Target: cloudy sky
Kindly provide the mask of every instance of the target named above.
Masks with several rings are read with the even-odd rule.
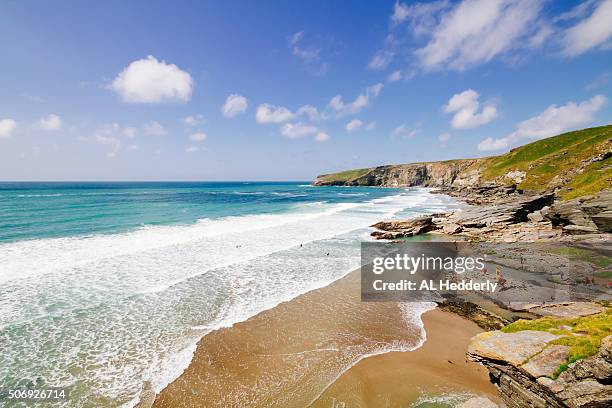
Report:
[[[60,2],[26,0],[0,2],[0,180],[309,180],[319,173],[384,164],[500,154],[515,146],[569,130],[612,123],[612,0],[560,1],[517,0],[409,1],[314,1],[152,2],[148,1]]]

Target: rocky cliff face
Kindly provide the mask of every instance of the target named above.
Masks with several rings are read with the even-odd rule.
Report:
[[[326,175],[317,177],[313,184],[318,186],[329,185],[364,186],[405,187],[421,186],[428,187],[443,187],[455,186],[459,187],[477,184],[479,180],[479,170],[471,170],[479,159],[466,159],[441,162],[433,162],[380,166],[369,170],[366,174],[356,177],[343,180]]]
[[[612,335],[603,338],[598,352],[592,356],[569,364],[566,369],[559,374],[560,367],[568,362],[570,347],[554,343],[563,335],[542,331],[527,330],[515,332],[496,331],[481,333],[473,338],[467,352],[469,359],[481,363],[489,370],[491,381],[498,386],[503,405],[509,408],[545,408],[549,407],[562,408],[600,408],[612,406]],[[567,317],[568,309],[576,316],[591,314],[598,306],[594,304],[576,304],[560,307],[561,317]],[[585,336],[579,332],[576,336]]]

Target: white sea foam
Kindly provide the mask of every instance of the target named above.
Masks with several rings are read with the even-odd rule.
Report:
[[[149,226],[127,233],[24,241],[0,245],[0,340],[5,351],[0,354],[0,377],[28,378],[35,372],[53,385],[78,385],[81,391],[74,394],[75,403],[83,405],[94,396],[108,398],[112,405],[134,403],[145,381],[151,381],[156,392],[186,369],[199,338],[211,330],[236,323],[310,290],[325,286],[359,266],[359,243],[372,223],[410,208],[424,207],[438,198],[425,192],[411,192],[365,203],[313,203],[297,205],[291,213],[254,215],[201,220],[189,226]]]

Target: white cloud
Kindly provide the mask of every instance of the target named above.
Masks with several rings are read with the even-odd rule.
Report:
[[[380,50],[376,52],[368,64],[368,68],[375,70],[380,70],[384,69],[392,62],[394,55],[394,51],[388,50]]]
[[[191,134],[189,137],[190,140],[196,142],[201,142],[207,139],[207,134],[206,134],[203,132],[198,132]]]
[[[329,140],[330,138],[328,134],[324,132],[318,132],[315,136],[315,140],[319,142],[325,142]]]
[[[247,98],[241,95],[237,94],[232,94],[227,97],[226,101],[223,106],[222,110],[224,117],[232,118],[238,115],[238,114],[246,111],[248,104]]]
[[[269,104],[265,103],[258,106],[256,113],[256,121],[259,123],[282,123],[293,119],[297,116],[288,109],[284,107],[280,106],[276,106]]]
[[[360,120],[358,119],[354,119],[347,123],[345,127],[347,132],[351,133],[359,129],[363,124],[364,123]]]
[[[344,103],[341,95],[337,95],[332,98],[329,103],[329,107],[337,112],[341,115],[348,114],[354,114],[359,112],[370,104],[371,99],[377,97],[381,91],[384,85],[382,83],[378,83],[367,88],[365,92],[357,96],[353,102],[348,103]]]
[[[49,114],[49,115],[40,119],[38,125],[39,128],[46,131],[55,131],[60,129],[62,125],[62,119],[57,115],[53,114]]]
[[[438,0],[425,3],[414,3],[409,6],[398,2],[395,6],[393,15],[391,17],[391,21],[393,25],[399,24],[408,21],[414,35],[419,36],[429,33],[433,30],[437,22],[436,20],[440,11],[447,9],[449,6],[449,1],[445,0]]]
[[[327,118],[327,115],[323,112],[319,112],[317,108],[311,105],[305,105],[301,107],[297,110],[297,115],[304,115],[308,116],[309,120],[314,121],[322,120]]]
[[[458,129],[467,129],[477,127],[490,122],[497,117],[498,114],[495,106],[491,104],[487,104],[481,107],[479,100],[479,94],[471,88],[460,93],[453,95],[444,107],[444,111],[448,113],[454,113],[451,123],[452,127]]]
[[[367,130],[371,130],[375,128],[376,126],[376,122],[372,122],[366,123],[358,119],[354,119],[352,120],[346,124],[345,128],[348,133],[351,133],[360,129],[363,128]]]
[[[83,137],[81,140],[93,142],[110,147],[111,151],[107,153],[107,157],[115,157],[122,148],[123,142],[127,139],[133,139],[140,135],[151,136],[161,136],[166,134],[165,128],[155,120],[138,127],[123,127],[117,123],[112,123],[103,125],[94,130],[92,137]],[[140,149],[138,145],[133,143],[126,148],[132,150]]]
[[[131,62],[114,80],[110,88],[120,95],[126,102],[135,103],[158,103],[166,101],[186,101],[190,100],[193,88],[193,81],[191,75],[187,72],[183,71],[173,64],[168,64],[164,61],[159,61],[154,57],[150,55],[146,58]]]
[[[394,129],[391,134],[393,137],[410,138],[415,137],[420,131],[421,130],[417,127],[413,129],[404,124],[402,124]]]
[[[592,10],[594,5],[598,4],[602,0],[586,0],[581,3],[577,6],[569,10],[556,17],[554,20],[556,22],[572,20],[586,16]]]
[[[120,125],[116,123],[112,123],[103,126],[97,129],[94,134],[93,141],[97,143],[102,145],[109,146],[112,150],[106,153],[108,157],[115,157],[117,153],[121,148],[122,143],[120,137],[123,133],[123,130]]]
[[[292,47],[292,51],[294,55],[306,61],[319,60],[320,49],[312,47],[304,47],[300,46],[304,37],[304,33],[301,31],[297,32],[290,37],[290,44]]]
[[[188,153],[194,153],[199,151],[200,149],[199,147],[195,146],[190,146],[185,149],[185,151]]]
[[[304,33],[301,31],[293,34],[290,38],[290,43],[292,46],[300,42],[303,37]]]
[[[15,120],[11,119],[3,119],[1,120],[0,121],[0,138],[6,138],[10,137],[13,132],[16,128],[17,127],[17,123]]]
[[[304,32],[300,31],[295,33],[289,37],[289,45],[292,51],[292,54],[301,60],[304,65],[311,74],[318,76],[324,75],[327,70],[327,63],[321,61],[321,48],[310,45],[304,45]]]
[[[203,115],[199,114],[195,115],[192,115],[188,116],[183,119],[183,123],[188,126],[196,126],[201,124],[205,122],[205,119]]]
[[[409,7],[404,4],[397,1],[394,6],[394,11],[391,17],[391,21],[396,24],[400,23],[404,21],[408,18],[410,11],[410,7]]]
[[[411,6],[403,19],[410,20],[414,35],[423,35],[429,38],[427,44],[415,52],[422,67],[427,70],[442,69],[462,70],[475,65],[484,63],[513,50],[524,48],[539,26],[537,22],[543,5],[543,1],[533,0],[464,0],[450,8],[445,0],[426,4],[420,3]]]
[[[151,136],[162,136],[166,134],[166,130],[165,129],[159,122],[155,121],[151,121],[143,126],[142,128],[142,132],[144,135]]]
[[[512,145],[524,138],[536,139],[540,139],[556,135],[567,131],[574,130],[580,127],[591,124],[594,119],[595,114],[604,106],[607,100],[603,95],[597,95],[589,99],[578,104],[571,102],[561,106],[552,105],[538,115],[519,123],[516,130],[510,134],[504,137],[495,139],[491,138],[484,139],[478,146],[478,149],[483,151],[504,149]]]
[[[529,46],[533,48],[538,48],[542,46],[550,37],[552,35],[555,33],[555,29],[550,26],[546,24],[542,24],[539,29],[535,33],[529,40]]]
[[[126,127],[128,128],[124,128],[122,132],[124,136],[129,137],[127,138],[132,138],[136,137],[138,133],[138,129],[134,127]]]
[[[281,134],[286,137],[293,139],[300,138],[308,136],[314,136],[314,140],[318,142],[324,142],[330,139],[329,135],[325,132],[319,129],[315,126],[311,124],[300,122],[295,123],[288,123],[284,124],[281,128]]]
[[[401,71],[400,70],[396,70],[388,76],[387,81],[390,82],[395,82],[399,81],[402,77]]]
[[[612,44],[612,0],[603,0],[598,2],[586,2],[582,4],[575,9],[575,15],[579,16],[587,12],[588,8],[593,8],[592,14],[588,17],[579,22],[565,32],[563,39],[563,54],[570,56],[574,56],[579,55],[589,50],[600,47],[609,48]]]
[[[317,133],[318,131],[317,127],[313,126],[313,125],[300,122],[295,123],[287,123],[282,126],[281,130],[281,134],[289,138],[299,138]]]

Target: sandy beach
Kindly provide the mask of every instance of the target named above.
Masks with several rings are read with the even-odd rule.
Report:
[[[465,362],[465,351],[469,339],[482,330],[473,323],[458,316],[438,310],[427,311],[423,316],[427,339],[423,344],[424,333],[419,318],[411,320],[410,316],[419,316],[424,304],[373,303],[360,301],[359,272],[355,271],[329,286],[305,294],[235,325],[209,333],[199,343],[192,362],[182,375],[163,390],[155,399],[153,407],[209,407],[213,406],[256,407],[385,407],[410,406],[417,401],[461,395],[484,395],[496,400],[496,391],[489,382],[486,370],[476,364]]]

